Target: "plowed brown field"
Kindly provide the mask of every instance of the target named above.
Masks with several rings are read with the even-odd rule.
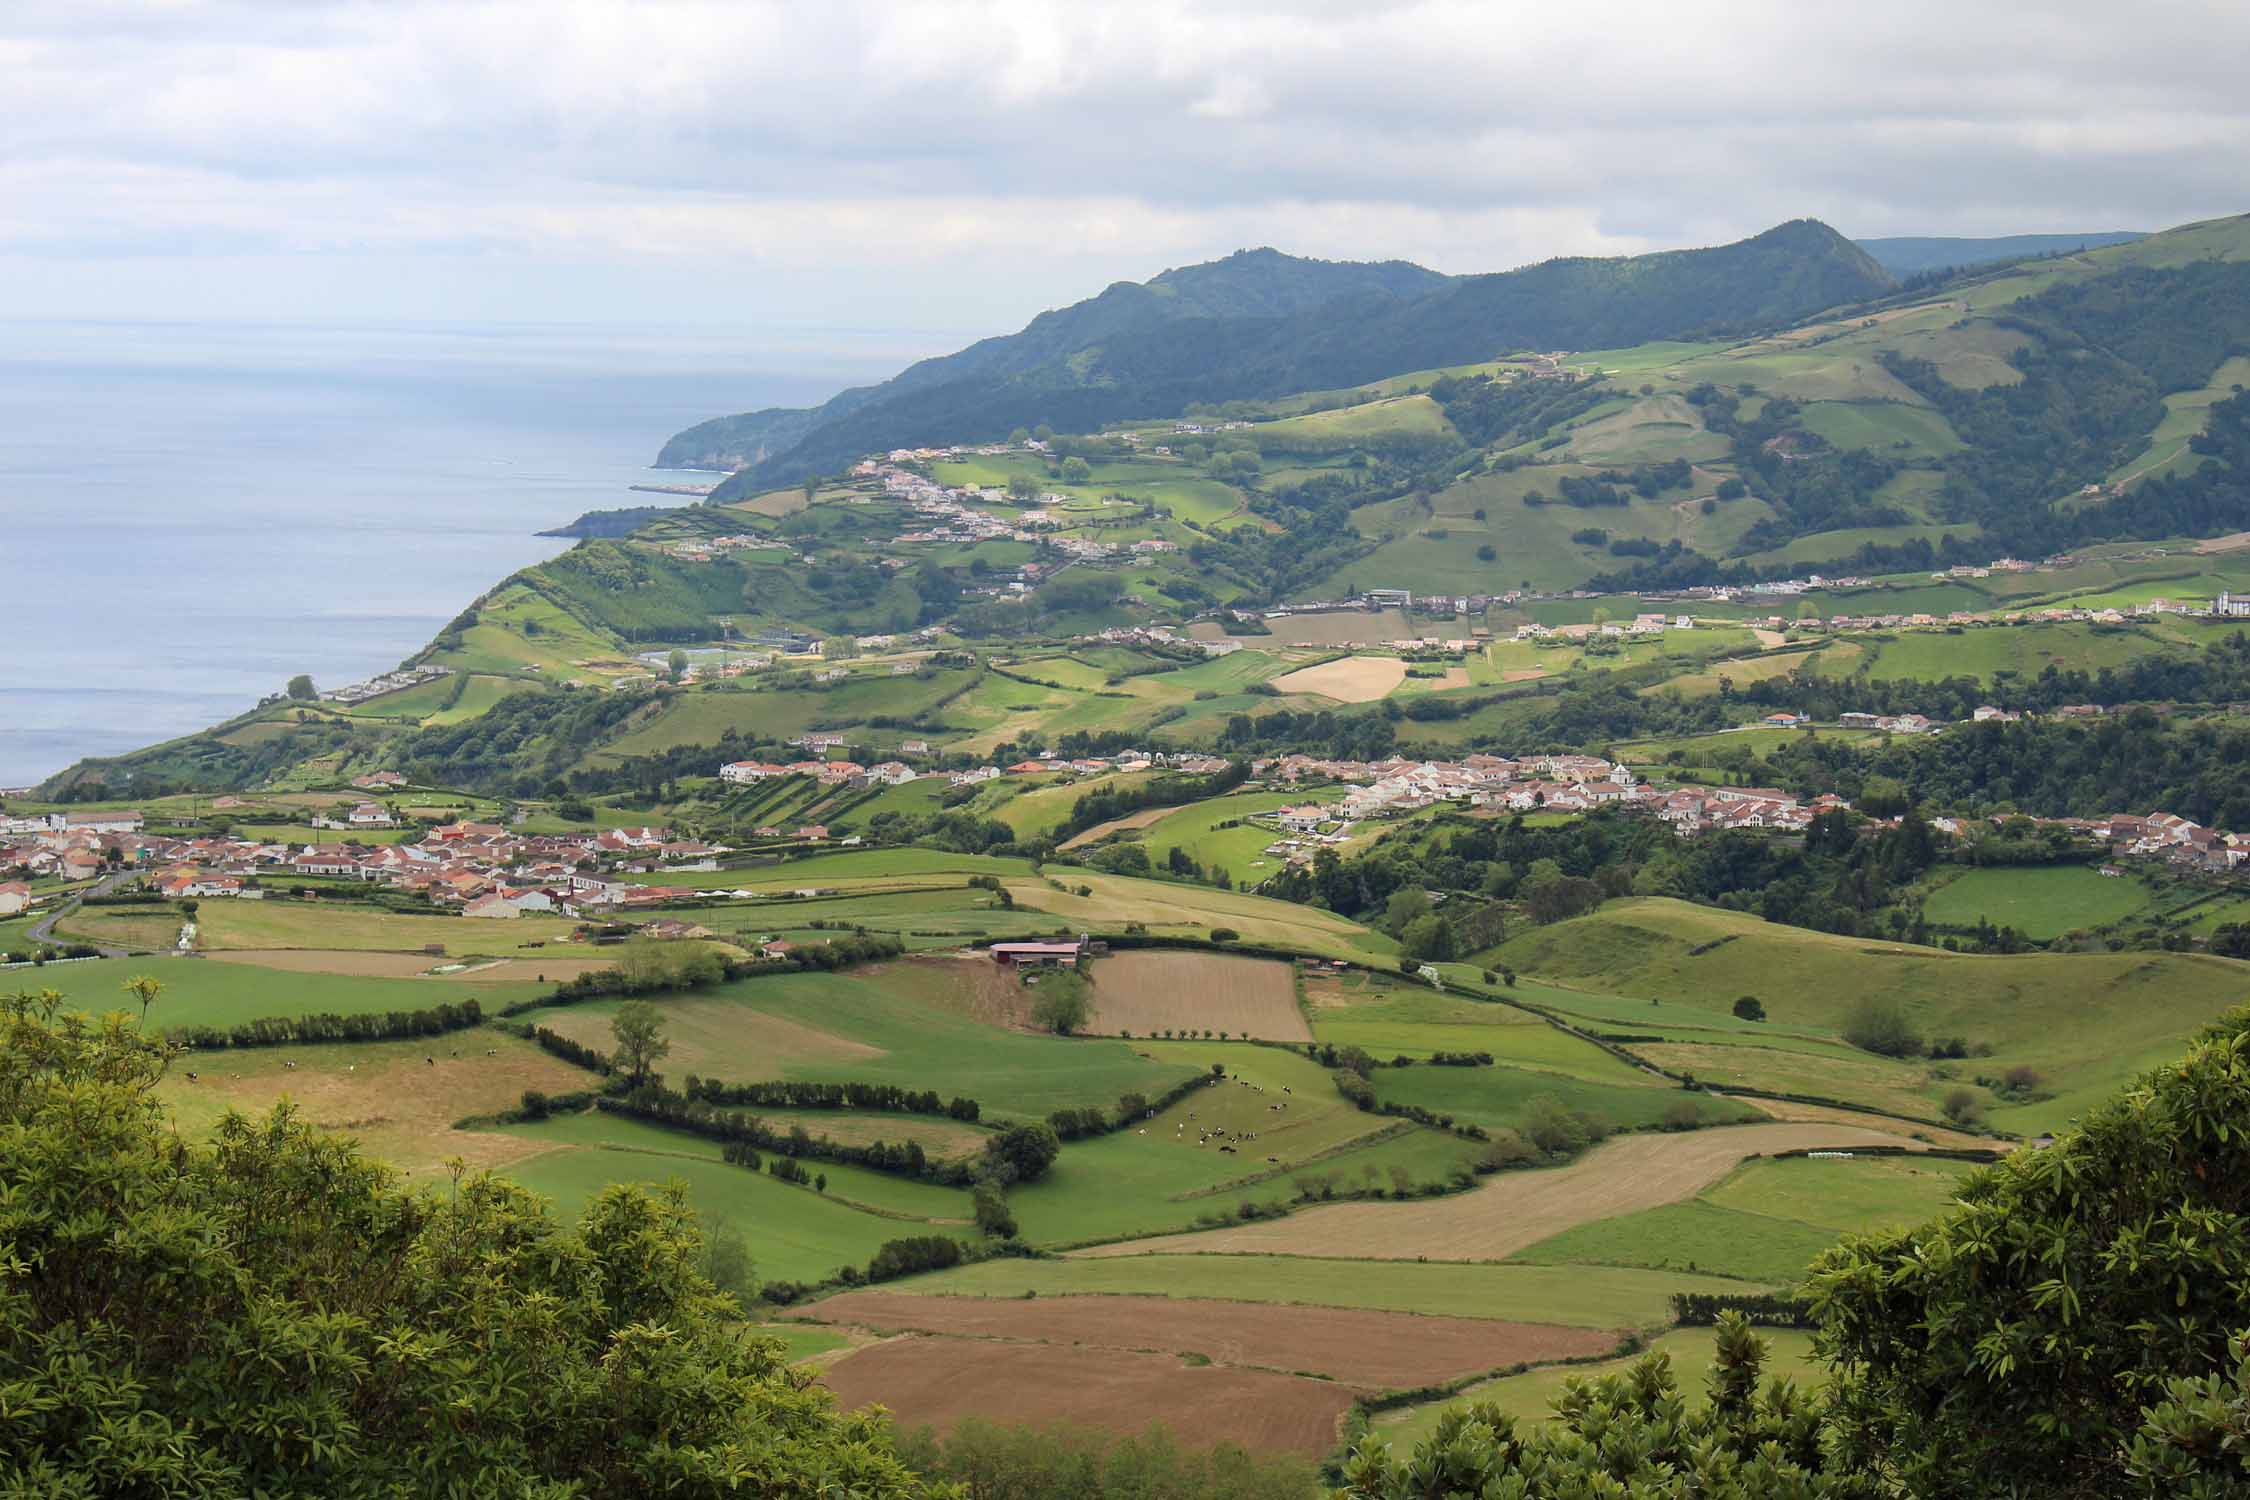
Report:
[[[1046,1344],[911,1337],[877,1343],[841,1359],[821,1376],[846,1409],[880,1402],[906,1427],[928,1423],[944,1429],[971,1415],[1003,1423],[1072,1423],[1134,1431],[1160,1420],[1182,1448],[1195,1449],[1230,1440],[1254,1451],[1322,1455],[1337,1444],[1339,1422],[1357,1392],[1339,1383],[1223,1366],[1189,1367],[1175,1355],[1134,1353]]]
[[[1368,1310],[1134,1296],[1082,1295],[1033,1299],[930,1296],[864,1290],[826,1299],[807,1310],[809,1316],[827,1322],[876,1328],[1115,1349],[1200,1354],[1219,1364],[1316,1373],[1362,1388],[1411,1388],[1520,1363],[1600,1354],[1615,1346],[1611,1334],[1580,1328]]]
[[[1296,1004],[1293,971],[1288,964],[1273,960],[1217,954],[1154,950],[1127,950],[1099,960],[1092,969],[1094,1008],[1088,1031],[1149,1037],[1161,1030],[1207,1029],[1271,1040],[1310,1042],[1313,1036]]]
[[[1615,1137],[1564,1168],[1498,1174],[1468,1193],[1402,1204],[1356,1203],[1313,1208],[1283,1219],[1201,1233],[1178,1234],[1093,1247],[1073,1253],[1087,1257],[1164,1253],[1254,1253],[1366,1259],[1497,1260],[1574,1226],[1690,1198],[1749,1156],[1789,1149],[1913,1144],[1903,1137],[1845,1124],[1776,1123],[1716,1128],[1678,1134],[1639,1134]]]

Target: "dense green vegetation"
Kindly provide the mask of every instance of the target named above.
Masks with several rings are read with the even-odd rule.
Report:
[[[538,1200],[495,1178],[473,1177],[444,1192],[401,1190],[389,1170],[281,1109],[264,1119],[227,1118],[210,1144],[184,1140],[165,1123],[150,1088],[166,1067],[162,1047],[122,1023],[94,1025],[22,996],[0,1006],[0,1311],[0,1489],[50,1495],[311,1493],[374,1497],[466,1487],[479,1493],[814,1494],[923,1495],[928,1487],[894,1455],[878,1423],[832,1414],[823,1398],[787,1378],[779,1344],[734,1334],[734,1306],[697,1271],[700,1231],[676,1193],[609,1188],[566,1230]]]
[[[921,365],[883,386],[851,392],[814,416],[758,412],[693,429],[673,439],[660,462],[761,456],[752,468],[723,484],[714,499],[751,495],[807,473],[830,472],[863,453],[922,443],[988,440],[1033,422],[1082,432],[1116,420],[1176,415],[1189,405],[1345,387],[1399,373],[1486,359],[1509,348],[1612,347],[1718,329],[1763,326],[1888,290],[1890,275],[1823,224],[1801,219],[1734,245],[1613,260],[1563,258],[1512,272],[1444,279],[1404,265],[1330,266],[1259,251],[1175,273],[1143,287],[1114,286],[1104,296],[1037,319],[1020,334]]]

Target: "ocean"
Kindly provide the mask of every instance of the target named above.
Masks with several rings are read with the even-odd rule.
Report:
[[[399,664],[491,584],[571,544],[534,535],[594,508],[686,502],[627,489],[632,483],[687,483],[703,476],[646,468],[670,433],[707,417],[769,405],[810,403],[953,344],[946,335],[835,329],[658,331],[586,326],[341,326],[0,322],[0,596],[0,787],[29,785],[83,757],[120,753],[225,720],[305,671],[322,687],[343,686]]]

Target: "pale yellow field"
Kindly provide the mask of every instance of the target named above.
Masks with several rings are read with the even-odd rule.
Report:
[[[1465,1194],[1402,1204],[1359,1203],[1322,1206],[1266,1223],[1095,1246],[1072,1254],[1089,1258],[1154,1253],[1248,1253],[1385,1260],[1495,1261],[1578,1225],[1692,1198],[1751,1155],[1790,1149],[1913,1144],[1901,1136],[1849,1125],[1771,1123],[1715,1128],[1678,1134],[1635,1134],[1612,1138],[1564,1168],[1498,1174]]]
[[[1217,927],[1233,928],[1245,942],[1267,943],[1313,953],[1364,960],[1396,952],[1393,940],[1318,908],[1208,888],[1074,870],[1069,873],[1068,889],[1060,892],[1038,877],[1009,878],[1005,883],[1018,906],[1053,913],[1077,927],[1111,927],[1138,920],[1159,934],[1205,936]],[[1085,897],[1075,894],[1081,886],[1090,892]]]
[[[1272,685],[1283,693],[1314,693],[1348,703],[1370,702],[1383,698],[1405,680],[1406,666],[1402,659],[1386,657],[1349,657],[1288,673],[1273,680]]]

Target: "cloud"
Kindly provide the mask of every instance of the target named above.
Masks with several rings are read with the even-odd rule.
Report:
[[[1742,2],[1702,9],[1619,0],[1591,12],[1492,0],[1341,4],[1276,0],[919,0],[915,3],[214,3],[74,5],[0,17],[0,257],[51,262],[48,291],[107,257],[433,257],[611,266],[622,290],[634,278],[670,278],[683,304],[727,288],[745,309],[819,316],[919,295],[1020,314],[1124,277],[1262,242],[1313,255],[1415,257],[1448,270],[1496,269],[1547,256],[1714,242],[1810,213],[1854,234],[2150,227],[2244,208],[2236,165],[2250,146],[2250,103],[2236,64],[2250,49],[2250,9],[2215,5],[1898,1],[1878,8]]]

